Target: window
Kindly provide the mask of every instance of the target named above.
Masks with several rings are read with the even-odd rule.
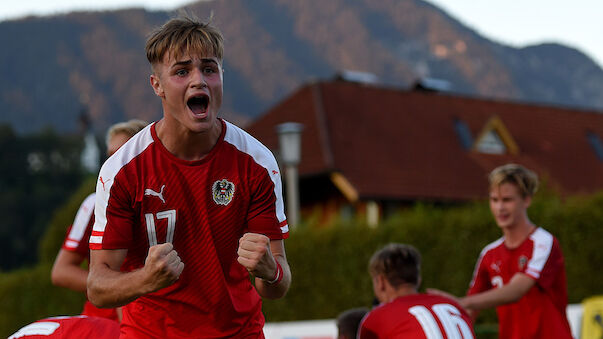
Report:
[[[477,138],[474,146],[475,152],[500,155],[505,154],[515,155],[519,154],[519,148],[513,137],[500,118],[495,115],[490,118]]]
[[[587,138],[597,157],[600,161],[603,161],[603,143],[598,135],[592,132],[587,132]]]
[[[454,128],[456,133],[463,148],[467,150],[471,149],[473,145],[473,138],[469,129],[466,123],[462,120],[455,118],[454,121]]]
[[[489,130],[480,140],[476,147],[478,151],[482,153],[493,154],[506,154],[507,149],[499,134],[498,134],[496,130]]]

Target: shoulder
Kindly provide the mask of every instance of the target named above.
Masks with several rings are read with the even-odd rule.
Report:
[[[150,124],[130,139],[111,156],[104,163],[99,173],[99,181],[97,184],[97,192],[99,192],[98,185],[103,185],[103,191],[105,191],[113,185],[113,180],[118,173],[128,164],[134,159],[142,154],[148,147],[154,143],[154,139],[151,131],[155,124]]]
[[[83,200],[78,209],[75,220],[74,219],[74,224],[81,223],[87,223],[89,217],[93,214],[95,203],[96,197],[96,193],[91,193]]]
[[[438,295],[430,294],[420,294],[423,298],[419,300],[426,305],[447,304],[456,308],[459,312],[464,313],[465,313],[464,309],[454,300],[447,297]]]
[[[75,337],[87,337],[94,333],[99,338],[110,338],[119,335],[119,324],[115,321],[103,318],[93,317],[82,315],[77,316],[66,316],[46,318],[39,320],[24,327],[9,337],[9,339],[18,338],[36,338],[43,336],[51,338]]]
[[[90,194],[85,198],[80,206],[80,209],[84,208],[87,210],[91,208],[93,209],[95,203],[96,193],[94,192]]]
[[[529,236],[529,240],[532,242],[532,246],[531,250],[532,254],[532,258],[544,257],[548,257],[551,253],[556,251],[560,249],[557,241],[555,237],[549,232],[539,227]]]
[[[379,305],[374,308],[369,312],[364,317],[361,322],[361,327],[366,328],[379,328],[378,324],[380,323],[383,317],[383,314],[387,314],[387,308],[383,308],[386,306],[384,305]]]
[[[502,237],[485,246],[480,253],[480,258],[484,257],[489,254],[501,248],[504,248],[504,237]]]
[[[538,227],[529,237],[529,239],[533,242],[535,247],[542,246],[552,246],[553,242],[555,242],[555,238],[551,233],[544,229],[540,227]]]
[[[224,121],[226,130],[224,137],[225,142],[231,145],[239,151],[248,155],[257,163],[267,168],[276,166],[276,160],[270,150],[258,140],[239,127],[225,120]]]

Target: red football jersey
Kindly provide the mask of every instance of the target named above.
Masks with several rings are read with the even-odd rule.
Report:
[[[89,261],[89,240],[94,222],[95,193],[92,193],[83,201],[78,210],[73,223],[67,232],[62,248],[64,250],[77,253]],[[106,318],[114,320],[118,320],[118,316],[116,310],[112,308],[106,309],[101,309],[96,307],[86,300],[82,314],[90,316],[94,316]]]
[[[453,338],[464,339],[474,339],[474,333],[470,318],[466,312],[455,301],[441,296],[428,294],[416,294],[396,298],[391,302],[378,306],[370,312],[363,320],[360,326],[358,337],[362,339],[449,339]]]
[[[543,338],[572,339],[566,315],[567,299],[566,279],[563,256],[557,239],[543,228],[538,228],[518,247],[512,250],[506,247],[502,238],[486,246],[482,251],[478,260],[468,294],[474,294],[507,284],[515,274],[519,272],[527,275],[537,282],[518,302],[500,306],[496,308],[499,320],[499,338]]]
[[[150,246],[158,243],[171,242],[185,265],[184,269],[177,282],[170,286],[139,298],[123,308],[122,333],[157,338],[206,338],[260,336],[265,320],[261,312],[261,298],[251,283],[247,270],[237,262],[238,241],[245,232],[261,233],[273,240],[288,238],[288,227],[285,218],[279,169],[272,153],[258,141],[238,127],[221,120],[223,127],[221,136],[209,154],[199,161],[185,161],[174,156],[162,145],[155,132],[155,123],[149,126],[128,141],[102,167],[97,185],[96,220],[90,242],[90,249],[129,249],[121,271],[130,271],[143,267]]]
[[[95,317],[82,316],[74,316],[56,317],[43,319],[30,324],[22,328],[7,339],[18,339],[16,338],[29,339],[74,338],[103,339],[115,339],[119,337],[119,323],[105,318]]]

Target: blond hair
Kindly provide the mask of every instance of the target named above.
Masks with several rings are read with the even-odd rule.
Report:
[[[393,287],[396,288],[404,284],[411,284],[417,288],[419,284],[420,276],[421,256],[418,250],[410,245],[393,243],[386,246],[374,253],[369,262],[369,273],[373,276],[382,274]]]
[[[224,39],[220,31],[209,23],[203,23],[195,19],[188,17],[179,17],[171,19],[152,33],[147,40],[145,49],[147,58],[152,67],[157,64],[162,62],[165,54],[169,52],[172,58],[177,59],[186,54],[198,54],[218,57],[221,63],[223,59],[224,50],[223,43]]]
[[[497,187],[505,183],[510,183],[518,187],[520,194],[524,197],[533,196],[537,191],[539,182],[537,174],[530,170],[518,164],[508,164],[495,168],[489,175],[490,188]]]
[[[133,136],[149,124],[145,121],[137,119],[131,119],[131,120],[124,122],[117,123],[111,126],[108,130],[106,136],[106,144],[108,145],[111,138],[117,134],[126,134],[129,138]]]

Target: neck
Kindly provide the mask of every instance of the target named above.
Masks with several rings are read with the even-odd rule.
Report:
[[[403,285],[396,288],[391,288],[387,293],[385,302],[390,302],[400,297],[416,294],[418,293],[416,287],[415,287],[411,285]]]
[[[526,217],[519,223],[510,227],[507,227],[503,229],[504,240],[505,244],[508,248],[515,248],[522,244],[534,230],[537,227]]]
[[[222,131],[222,124],[217,118],[212,127],[206,131],[202,132],[193,132],[178,125],[172,125],[169,120],[164,118],[156,124],[155,129],[158,137],[164,147],[171,153],[178,158],[189,161],[201,160],[211,151],[216,144]]]

